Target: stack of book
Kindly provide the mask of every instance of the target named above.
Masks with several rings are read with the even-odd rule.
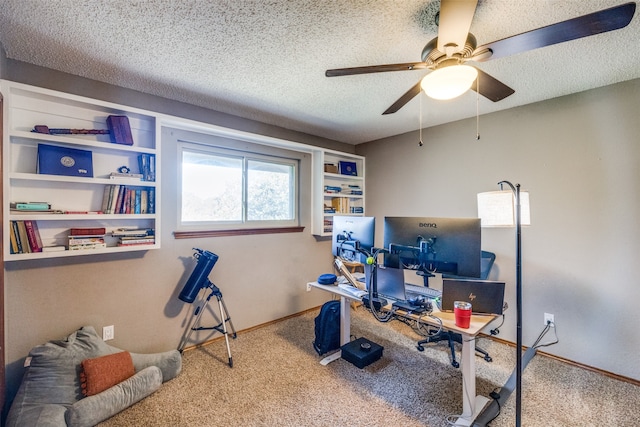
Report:
[[[11,214],[32,214],[55,213],[64,213],[61,211],[52,209],[50,204],[47,202],[10,202],[10,210]]]
[[[38,252],[42,252],[43,246],[36,221],[28,220],[20,221],[10,221],[10,253],[14,254],[18,254]]]
[[[68,250],[87,250],[98,249],[107,247],[105,240],[106,229],[102,227],[94,227],[90,228],[71,228],[68,240]]]
[[[352,195],[363,195],[363,193],[362,189],[360,185],[352,184],[342,184],[342,188],[341,191],[343,194]]]
[[[332,194],[336,193],[340,193],[342,191],[342,187],[338,186],[325,185],[324,188],[324,193]]]
[[[113,237],[117,237],[118,239],[117,246],[132,246],[151,245],[155,244],[155,235],[154,230],[149,228],[135,229],[119,228],[111,233]]]

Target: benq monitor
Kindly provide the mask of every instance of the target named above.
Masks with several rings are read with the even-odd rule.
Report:
[[[479,218],[404,217],[384,217],[384,248],[391,251],[385,256],[384,265],[391,267],[417,270],[426,274],[441,273],[445,276],[458,276],[474,278],[479,278],[481,274],[481,231]]]

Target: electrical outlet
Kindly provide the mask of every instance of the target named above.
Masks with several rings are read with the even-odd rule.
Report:
[[[309,292],[311,291],[311,284],[309,283],[307,283],[306,287],[306,291]]]
[[[114,325],[109,325],[111,326],[107,326],[103,327],[103,341],[111,340],[114,339]]]
[[[544,313],[544,324],[545,326],[549,324],[550,322],[553,327],[554,323],[554,314],[546,313]]]

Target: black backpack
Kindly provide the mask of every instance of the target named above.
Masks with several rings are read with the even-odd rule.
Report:
[[[313,343],[314,348],[320,356],[330,351],[340,348],[340,300],[332,300],[323,304],[319,314],[315,319],[315,339]]]

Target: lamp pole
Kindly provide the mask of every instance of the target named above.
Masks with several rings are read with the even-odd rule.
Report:
[[[521,244],[521,215],[520,192],[520,184],[514,185],[508,181],[500,181],[499,185],[505,184],[509,186],[513,192],[515,197],[516,242],[516,310],[517,314],[516,345],[517,350],[516,355],[516,427],[521,427],[522,375],[522,287]]]

